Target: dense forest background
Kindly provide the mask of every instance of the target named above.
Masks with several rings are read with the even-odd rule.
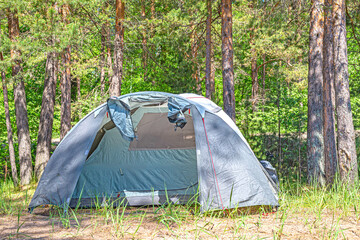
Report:
[[[258,157],[265,159],[265,152],[269,151],[276,157],[270,161],[278,168],[280,175],[296,179],[306,179],[307,85],[311,0],[237,0],[232,5],[235,102],[236,106],[236,123]],[[75,124],[95,107],[106,101],[109,96],[109,80],[113,73],[115,26],[115,0],[100,0],[84,1],[72,0],[54,1],[32,0],[12,0],[8,2],[0,1],[0,51],[3,55],[0,65],[7,82],[11,120],[13,132],[17,131],[16,126],[13,87],[16,80],[12,75],[11,49],[21,50],[22,68],[21,75],[24,80],[30,133],[32,158],[35,162],[36,148],[48,53],[56,52],[58,61],[54,119],[52,137],[54,147],[60,138],[61,118],[61,77],[69,68],[71,81],[71,126]],[[223,106],[223,80],[221,64],[221,18],[220,1],[168,0],[126,0],[123,24],[124,37],[123,69],[121,94],[142,91],[162,91],[175,93],[194,92],[205,96],[206,54],[206,32],[209,1],[211,4],[211,69],[215,82],[215,92],[212,98],[217,105]],[[347,0],[347,33],[351,104],[355,130],[360,130],[360,3],[356,0]],[[0,179],[10,175],[10,167],[4,105],[0,104]],[[8,9],[17,11],[20,32],[16,42],[10,40],[7,13]],[[13,133],[16,155],[18,157],[17,136]],[[66,14],[58,9],[65,4],[67,8]],[[70,61],[64,61],[64,52],[68,52]],[[0,103],[4,100],[0,93]],[[360,144],[358,139],[358,154]]]

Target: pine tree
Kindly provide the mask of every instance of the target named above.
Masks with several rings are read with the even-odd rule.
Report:
[[[122,0],[116,0],[116,19],[114,47],[114,57],[113,74],[111,83],[110,88],[110,96],[121,96],[121,88],[123,76],[123,71],[124,49],[124,27],[123,23],[125,16],[125,2]]]
[[[235,105],[234,82],[233,55],[233,50],[232,27],[232,5],[231,0],[222,0],[221,3],[222,34],[222,65],[223,87],[223,94],[224,110],[230,117],[234,122],[236,121],[235,112]]]
[[[38,180],[40,180],[40,178],[50,157],[53,125],[54,111],[55,100],[56,88],[58,61],[58,55],[55,51],[48,53],[47,57],[46,66],[46,72],[44,82],[44,88],[43,92],[41,109],[39,127],[37,142],[36,154],[35,165],[35,174]]]
[[[331,11],[332,4],[332,0],[325,0],[324,13],[325,13],[324,30],[324,39],[323,52],[324,56],[323,67],[323,93],[324,115],[323,119],[324,123],[324,149],[325,171],[326,181],[329,186],[333,183],[335,175],[337,171],[337,154],[335,134],[335,128],[334,99],[334,83],[333,52],[333,30],[332,9]]]
[[[212,0],[207,0],[207,10],[206,31],[206,68],[205,72],[206,90],[206,97],[212,100],[214,97],[215,89],[214,76],[212,68],[212,53],[213,55],[212,46],[211,34],[212,18]]]
[[[22,68],[21,65],[21,53],[18,49],[14,48],[11,51],[11,57],[13,60],[12,70],[12,74],[14,81],[14,93],[15,107],[17,130],[18,141],[19,155],[20,171],[21,185],[26,185],[30,183],[33,171],[32,167],[31,152],[31,145],[27,111],[26,97],[24,81],[21,75]],[[16,10],[8,10],[8,20],[9,36],[12,42],[16,42],[20,34],[19,26],[19,22]]]
[[[324,15],[323,10],[324,0],[312,0],[312,6],[310,20],[310,39],[309,62],[308,87],[308,119],[307,142],[308,174],[308,181],[322,186],[326,183],[325,174],[324,141],[323,122],[323,53]]]
[[[19,185],[18,184],[18,177],[16,164],[15,157],[15,153],[13,139],[13,133],[11,125],[10,115],[9,106],[8,93],[6,79],[5,72],[1,70],[2,87],[3,91],[4,105],[7,133],[7,137],[9,149],[9,155],[11,167],[12,177],[15,186]],[[4,61],[3,55],[1,51],[0,54],[0,61]],[[1,26],[0,29],[1,31]]]
[[[334,27],[333,31],[334,65],[334,74],[335,84],[336,102],[337,128],[339,167],[340,177],[343,182],[349,183],[353,183],[358,180],[358,170],[355,139],[355,135],[350,99],[348,64],[347,47],[346,28],[346,23],[345,0],[333,0],[333,13]]]
[[[71,71],[70,67],[71,61],[71,46],[67,46],[61,55],[62,60],[63,70],[61,78],[61,120],[60,139],[63,139],[67,133],[71,128]],[[60,12],[61,12],[63,22],[66,24],[68,23],[68,16],[70,12],[69,5],[65,3],[61,8]]]

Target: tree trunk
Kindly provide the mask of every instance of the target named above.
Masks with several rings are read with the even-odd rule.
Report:
[[[198,37],[196,33],[195,26],[194,22],[190,22],[191,30],[191,34],[190,39],[192,40],[191,47],[191,51],[192,71],[192,77],[195,81],[195,87],[196,92],[200,95],[202,94],[201,87],[201,85],[199,77],[199,65],[197,57],[198,53],[199,46]]]
[[[15,109],[17,129],[18,141],[19,155],[20,171],[21,185],[26,185],[30,183],[32,175],[31,145],[27,112],[26,100],[26,96],[24,82],[22,78],[20,73],[22,69],[21,66],[21,52],[18,50],[11,49],[10,53],[14,63],[12,67],[12,75],[14,78],[14,91]],[[8,18],[8,22],[9,34],[11,41],[15,42],[19,34],[19,23],[16,10],[15,12],[9,11]]]
[[[212,15],[212,0],[207,0],[207,13],[206,34],[206,69],[205,73],[206,83],[206,97],[212,100],[214,99],[215,87],[214,79],[214,75],[212,69],[212,48],[211,35]]]
[[[71,61],[71,47],[69,46],[64,49],[64,51],[62,54],[63,73],[61,80],[61,122],[60,135],[60,139],[63,139],[67,133],[71,128],[71,71],[70,67]],[[67,17],[70,12],[69,5],[64,4],[61,9],[63,21],[66,25],[68,22]]]
[[[150,28],[150,37],[153,38],[154,34],[154,24],[153,22],[155,18],[155,0],[151,0],[151,18],[152,22]]]
[[[60,139],[63,139],[67,133],[71,128],[71,73],[70,66],[71,50],[69,45],[64,51],[62,55],[62,62],[64,70],[63,71],[61,81],[61,120]]]
[[[123,75],[123,65],[124,43],[124,29],[123,22],[125,15],[125,2],[122,0],[116,0],[116,27],[114,45],[114,58],[113,75],[111,84],[110,89],[110,95],[113,96],[120,96],[121,94],[121,87]]]
[[[355,138],[355,134],[351,109],[350,99],[349,82],[348,64],[347,49],[346,28],[345,0],[333,0],[333,7],[334,33],[333,37],[334,51],[334,72],[336,101],[337,123],[338,150],[339,166],[340,177],[343,182],[349,183],[353,183],[358,180],[358,171]]]
[[[155,0],[151,0],[150,7],[151,16],[150,33],[149,32],[150,40],[153,39],[154,39],[155,33],[154,29],[155,25]],[[151,42],[150,49],[151,54],[155,55],[155,46],[154,42]],[[153,86],[157,83],[153,77],[151,82]],[[151,69],[151,66],[150,67]]]
[[[325,169],[326,182],[328,185],[332,185],[337,169],[337,157],[335,131],[335,120],[333,98],[334,81],[333,54],[333,32],[332,25],[333,25],[331,8],[332,4],[332,0],[325,0],[324,14],[325,18],[324,27],[324,47],[323,52],[324,56],[323,67],[323,90],[324,118],[324,147]]]
[[[106,51],[107,55],[106,58],[108,73],[109,87],[109,91],[111,91],[112,82],[113,70],[112,65],[111,48],[111,40],[110,33],[109,24],[110,23],[106,22]]]
[[[265,99],[266,89],[265,91],[266,85],[265,87],[266,71],[266,64],[263,64],[262,79],[262,93],[261,91],[262,97],[261,95],[262,101],[262,112],[264,112]],[[263,63],[267,62],[266,61],[266,56],[264,53],[263,58]]]
[[[7,179],[8,173],[8,165],[7,161],[5,161],[4,168],[4,173],[3,178],[6,179]]]
[[[252,97],[251,95],[252,101],[252,109],[254,113],[257,111],[258,92],[259,90],[258,73],[257,58],[256,54],[256,50],[254,48],[250,51],[252,52],[251,65],[251,69],[252,87]]]
[[[81,98],[81,84],[80,77],[78,77],[76,78],[77,92],[77,100],[80,100]]]
[[[18,177],[16,164],[15,159],[15,153],[13,139],[13,133],[11,125],[10,115],[9,106],[8,93],[6,80],[4,71],[1,71],[2,85],[3,91],[4,105],[5,115],[6,121],[7,135],[9,150],[9,155],[11,167],[12,177],[15,186],[19,185],[18,184]],[[0,60],[3,61],[3,56],[1,51],[0,54]],[[1,31],[1,26],[0,29]]]
[[[232,9],[231,0],[222,0],[221,3],[222,32],[222,64],[223,86],[223,96],[224,110],[230,117],[236,123],[235,108],[234,82],[233,58],[232,29]]]
[[[278,90],[277,95],[277,102],[278,120],[278,165],[279,173],[281,173],[282,167],[282,147],[281,130],[281,110],[280,106],[281,94],[281,84],[279,78],[277,80],[277,86]],[[277,75],[278,76],[279,76],[278,72]],[[277,71],[279,71],[278,69]],[[281,65],[280,66],[281,68]]]
[[[100,81],[101,87],[100,85],[101,91],[101,95],[105,94],[104,93],[105,87],[105,54],[106,54],[105,50],[106,40],[106,25],[104,24],[102,25],[101,34],[101,45],[100,62]]]
[[[145,4],[145,0],[141,0],[141,14],[142,20],[144,27],[142,34],[142,63],[144,72],[144,76],[143,77],[144,81],[147,81],[147,60],[148,56],[147,51],[147,42],[146,33],[147,31],[145,21],[146,21]]]
[[[308,128],[307,147],[308,169],[308,179],[309,183],[314,183],[324,187],[325,183],[325,170],[324,147],[323,114],[323,37],[323,25],[324,19],[323,8],[324,0],[312,0],[312,7],[310,21],[310,37],[309,63],[308,86]]]
[[[299,181],[301,182],[302,176],[302,172],[301,155],[301,148],[302,142],[301,144],[302,139],[301,134],[302,134],[301,129],[302,124],[301,117],[302,113],[301,110],[303,106],[302,102],[300,102],[299,107],[299,115],[298,132],[298,177]]]
[[[38,180],[39,180],[50,157],[53,122],[56,89],[57,71],[57,57],[58,57],[56,52],[48,53],[46,65],[46,69],[44,82],[44,86],[41,109],[39,127],[37,143],[35,165],[35,174]]]

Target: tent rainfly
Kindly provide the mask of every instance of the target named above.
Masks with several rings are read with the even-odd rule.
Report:
[[[39,182],[29,206],[30,210],[40,205],[49,204],[74,207],[78,204],[84,207],[94,206],[95,202],[109,200],[116,204],[122,204],[130,206],[155,205],[171,202],[183,204],[192,199],[199,201],[202,211],[260,205],[279,206],[277,186],[255,156],[249,145],[235,124],[221,108],[206,98],[193,94],[172,94],[160,92],[139,92],[111,98],[91,112],[72,128],[60,143],[52,155]]]

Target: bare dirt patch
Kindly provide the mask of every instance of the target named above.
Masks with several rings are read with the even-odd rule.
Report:
[[[26,212],[16,215],[0,215],[0,239],[7,239],[89,239],[211,239],[260,239],[338,239],[360,239],[360,222],[359,215],[354,212],[345,213],[324,210],[320,215],[309,210],[294,213],[290,210],[271,213],[239,214],[229,214],[225,216],[221,214],[207,215],[198,214],[194,215],[189,212],[185,215],[175,217],[165,211],[156,211],[158,208],[135,208],[103,210],[85,209],[78,210],[75,215],[70,212],[67,218],[59,216],[58,210],[53,210],[49,207],[38,207],[32,215]]]

